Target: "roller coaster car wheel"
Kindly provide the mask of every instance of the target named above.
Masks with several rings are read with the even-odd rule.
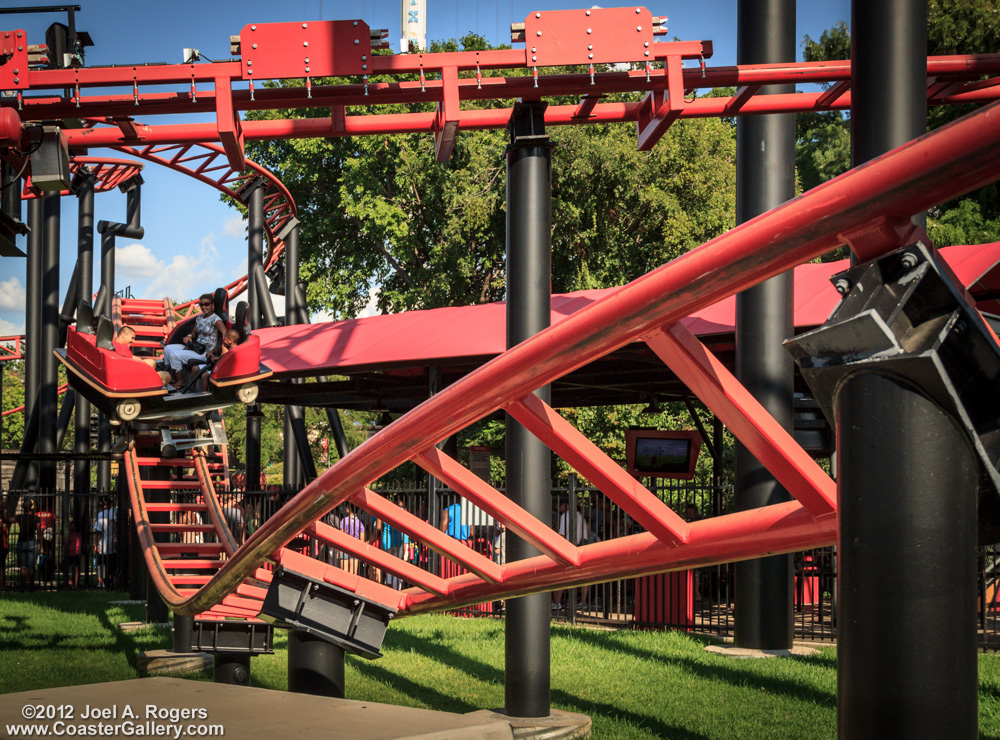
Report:
[[[248,405],[254,403],[258,395],[259,391],[258,385],[255,383],[248,383],[239,387],[236,394],[240,402]]]
[[[141,411],[141,405],[139,401],[135,399],[126,399],[118,404],[116,408],[116,416],[123,421],[131,421],[138,417]]]

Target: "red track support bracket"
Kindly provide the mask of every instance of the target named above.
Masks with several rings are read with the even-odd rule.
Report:
[[[243,80],[257,80],[287,78],[308,78],[338,76],[361,76],[371,68],[371,38],[368,24],[360,20],[339,21],[325,21],[252,24],[245,26],[240,33],[241,71]]]
[[[714,412],[749,450],[815,518],[836,514],[836,484],[801,447],[792,437],[697,338],[690,330],[678,322],[665,331],[661,331],[645,339],[648,345],[678,377],[691,390]]]
[[[220,77],[215,80],[217,123],[220,141],[225,151],[230,167],[237,172],[242,172],[246,166],[244,151],[244,140],[242,128],[238,113],[234,110],[231,87],[229,78]]]
[[[880,256],[893,249],[918,241],[931,244],[924,229],[918,226],[908,217],[881,216],[859,229],[838,234],[857,256],[859,262],[865,262]]]
[[[444,162],[449,160],[453,149],[458,130],[459,97],[457,68],[452,66],[442,68],[442,100],[437,103],[434,122],[435,151],[436,161]]]
[[[650,58],[654,35],[653,17],[649,9],[638,7],[597,9],[532,12],[525,20],[525,44],[530,50],[528,57],[532,66],[579,65],[624,62],[640,62]]]
[[[652,90],[640,101],[637,113],[637,130],[638,150],[643,151],[651,150],[672,124],[680,116],[685,104],[683,79],[682,60],[680,56],[671,55],[666,58],[666,89]]]
[[[29,57],[27,37],[25,31],[21,29],[0,32],[0,90],[29,89],[28,72]]]

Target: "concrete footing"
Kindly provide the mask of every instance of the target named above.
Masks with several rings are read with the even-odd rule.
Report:
[[[142,652],[137,655],[136,665],[137,669],[153,676],[172,676],[187,673],[213,669],[214,665],[213,657],[209,653],[197,652],[177,653],[169,650],[162,649]]]
[[[172,626],[168,623],[153,623],[141,621],[135,621],[133,622],[123,622],[119,624],[119,628],[122,632],[130,634],[145,629],[152,629],[169,630]]]
[[[508,716],[501,710],[483,710],[466,714],[470,718],[480,718],[485,721],[505,722],[510,725],[514,738],[518,739],[543,738],[547,740],[569,740],[577,738],[589,738],[592,728],[592,721],[590,717],[582,714],[553,709],[547,717],[535,718],[521,718]]]
[[[754,659],[780,657],[804,657],[817,654],[818,650],[807,646],[795,645],[790,649],[772,650],[765,650],[737,647],[731,644],[707,645],[704,651],[736,658],[749,658]]]

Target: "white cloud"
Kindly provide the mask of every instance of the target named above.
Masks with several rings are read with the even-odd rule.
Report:
[[[144,244],[130,244],[116,248],[116,282],[119,288],[131,284],[135,296],[148,299],[172,298],[176,300],[186,300],[213,290],[221,285],[222,276],[217,264],[219,256],[214,244],[214,233],[210,232],[202,239],[196,254],[174,255],[168,263],[158,257]]]
[[[24,287],[17,276],[13,276],[7,280],[0,283],[0,310],[23,312],[26,305],[26,291]]]
[[[115,276],[117,286],[134,285],[155,278],[163,272],[165,266],[163,261],[157,258],[148,247],[140,243],[131,243],[124,246],[116,246],[115,253]]]
[[[15,324],[0,317],[0,336],[20,336],[25,334],[25,323]]]
[[[246,223],[241,216],[234,216],[227,219],[224,223],[222,229],[223,235],[227,237],[242,239],[246,236]]]

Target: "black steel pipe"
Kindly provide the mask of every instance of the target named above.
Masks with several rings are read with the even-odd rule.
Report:
[[[910,382],[885,374],[864,371],[845,379],[836,400],[839,501],[838,735],[842,738],[969,739],[978,737],[977,633],[976,629],[977,457],[964,431],[951,417]]]
[[[32,463],[24,456],[34,452],[37,442],[39,430],[39,411],[38,404],[33,404],[31,411],[27,416],[27,422],[22,433],[21,454],[16,461],[8,486],[8,494],[6,500],[6,515],[9,520],[16,515],[20,493],[28,488],[27,483]]]
[[[46,454],[56,454],[58,402],[58,362],[54,354],[58,341],[60,324],[59,281],[60,228],[61,214],[61,197],[59,192],[45,192],[41,197],[44,225],[41,300],[39,392],[40,413],[39,452]],[[54,459],[39,463],[39,486],[41,490],[53,492],[56,488],[57,467]]]
[[[515,104],[509,125],[510,143],[506,155],[507,183],[506,257],[507,269],[507,348],[512,347],[549,326],[551,287],[551,145],[544,135],[544,102]],[[550,595],[543,593],[508,600],[505,624],[505,711],[511,717],[548,717],[550,710]],[[551,513],[551,454],[549,448],[508,415],[506,425],[507,495],[529,513],[547,522]],[[535,547],[515,536],[507,535],[507,561],[524,559],[540,554]],[[545,402],[550,401],[550,387],[544,386],[534,393]]]
[[[280,323],[276,314],[268,287],[265,271],[261,264],[257,264],[253,267],[252,274],[252,281],[256,288],[256,293],[260,316],[259,322],[258,326],[252,328],[275,327]]]
[[[126,191],[126,227],[129,233],[123,235],[128,236],[132,233],[137,233],[140,235],[132,238],[142,238],[144,231],[141,225],[141,185],[135,184]]]
[[[737,295],[736,334],[736,376],[781,425],[791,432],[793,423],[793,362],[782,346],[783,341],[793,335],[793,277],[790,270]],[[743,223],[795,197],[795,123],[794,114],[741,117],[737,124],[737,223]],[[762,649],[787,649],[792,647],[793,625],[793,574],[790,554],[739,562],[736,566],[735,641],[738,647]],[[795,0],[741,0],[738,4],[738,64],[795,62]],[[747,510],[789,500],[789,496],[777,481],[741,443],[736,446],[736,509]],[[794,85],[773,85],[766,89],[767,94],[794,93]]]
[[[78,226],[77,293],[85,300],[90,300],[93,290],[94,207],[94,177],[89,173],[79,178],[76,190],[78,201]],[[78,394],[76,404],[74,439],[74,453],[86,453],[90,451],[90,403],[82,394]],[[74,461],[74,476],[73,489],[76,496],[81,497],[90,492],[90,462],[83,459]]]
[[[26,323],[25,332],[26,336],[25,361],[25,414],[29,416],[37,399],[40,381],[41,331],[41,306],[42,278],[44,255],[44,218],[41,198],[35,198],[28,201],[27,214],[30,231],[27,238],[26,291]]]
[[[12,166],[5,162],[0,162],[0,188],[2,188],[2,195],[0,195],[0,207],[5,214],[13,220],[19,222],[21,221],[21,189],[19,185],[20,177],[16,177],[17,173]]]
[[[57,346],[61,347],[65,346],[69,323],[72,323],[79,300],[79,265],[78,260],[74,265],[71,276],[59,315],[58,341]]]
[[[215,683],[219,683],[244,686],[249,686],[251,682],[251,655],[243,653],[218,652],[214,656],[214,672],[213,679]]]
[[[68,426],[74,410],[76,396],[76,392],[72,389],[67,389],[64,395],[62,403],[60,407],[56,427],[56,433],[55,444],[56,452],[61,451]]]
[[[302,406],[286,406],[284,417],[284,478],[283,482],[286,489],[297,489],[305,482],[312,480],[307,471],[311,467],[315,475],[315,464],[308,446],[304,450],[294,426],[296,415],[301,419],[305,413]],[[303,323],[300,314],[298,300],[299,246],[299,226],[296,222],[290,229],[285,239],[284,265],[285,264],[284,284],[285,307],[285,326]]]
[[[262,265],[263,257],[264,227],[263,198],[264,194],[263,182],[250,185],[251,189],[246,201],[248,212],[248,273],[253,276],[258,265]],[[256,280],[249,280],[248,285],[248,296],[250,328],[255,329],[261,327],[261,312],[260,301],[262,292],[258,286]],[[262,293],[267,294],[266,284]]]
[[[101,235],[101,263],[100,267],[101,283],[99,294],[99,306],[95,306],[95,317],[102,315],[110,315],[115,289],[115,254],[116,238],[113,230],[102,230],[101,226],[107,223],[102,221],[97,225]],[[98,421],[98,450],[103,453],[111,451],[111,434],[109,418],[104,414],[100,414]],[[97,486],[99,490],[106,491],[110,489],[111,483],[111,472],[110,461],[102,461],[97,463]]]
[[[859,165],[926,133],[927,101],[927,0],[869,0],[862,2],[852,2],[851,40],[852,45],[851,110],[852,164]]]
[[[341,698],[345,697],[344,649],[301,630],[289,630],[288,635],[288,656],[287,660],[288,680],[288,691],[313,695]]]
[[[291,457],[297,457],[301,466],[300,470],[305,479],[306,484],[311,483],[317,476],[315,464],[304,420],[304,411],[302,406],[285,406],[287,423],[286,430],[291,429],[293,437],[295,454]],[[286,465],[289,457],[285,457]]]
[[[247,407],[246,418],[246,457],[245,461],[246,479],[246,491],[260,490],[261,458],[261,445],[260,441],[262,412],[259,404],[253,404]]]
[[[192,649],[194,622],[194,616],[183,616],[174,614],[173,618],[172,641],[172,652],[177,653],[190,653]]]

